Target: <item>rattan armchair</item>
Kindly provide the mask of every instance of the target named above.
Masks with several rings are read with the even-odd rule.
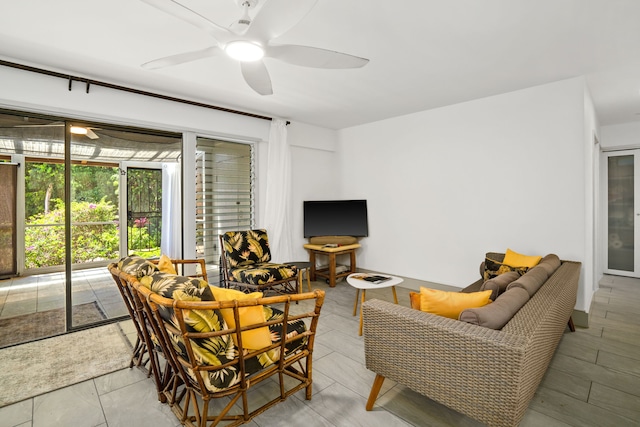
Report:
[[[159,341],[150,321],[149,314],[144,308],[143,303],[128,281],[121,278],[116,264],[112,264],[107,267],[110,271],[133,323],[136,333],[136,341],[133,346],[130,368],[136,366],[146,369],[148,376],[152,376],[157,390],[159,401],[166,402],[166,396],[164,392],[168,385],[174,378],[174,371],[164,356]],[[171,261],[176,271],[185,272],[185,265],[196,265],[197,269],[188,277],[199,277],[206,281],[207,275],[205,262],[201,259],[172,259]],[[159,260],[148,260],[153,264],[157,264]]]
[[[301,292],[301,283],[298,279],[298,269],[296,265],[272,263],[267,232],[263,229],[227,232],[219,236],[222,255],[221,260],[222,283],[224,286],[250,292],[259,291],[272,294],[292,294]]]
[[[206,268],[206,264],[204,259],[171,259],[171,262],[176,270],[177,274],[194,278],[201,278],[206,281],[208,281],[208,278]],[[188,266],[195,266],[195,271],[189,270]],[[151,262],[155,262],[155,260]]]
[[[154,272],[149,275],[131,274],[120,270],[115,263],[109,267],[112,275],[134,290],[137,300],[141,302],[146,319],[147,335],[156,337],[168,362],[162,395],[183,425],[203,427],[219,425],[237,426],[244,423],[300,390],[305,389],[305,397],[310,400],[312,392],[312,356],[317,325],[325,293],[319,290],[309,293],[240,300],[220,301],[209,300],[211,291],[207,282]],[[257,385],[270,378],[277,380],[278,388],[267,402],[256,408],[249,392]],[[267,327],[271,344],[256,350],[245,347],[245,333]],[[242,321],[242,311],[249,308],[257,308],[265,313],[265,322],[249,324]],[[224,310],[231,310],[236,327],[230,327],[220,314]],[[265,396],[258,396],[260,404]]]

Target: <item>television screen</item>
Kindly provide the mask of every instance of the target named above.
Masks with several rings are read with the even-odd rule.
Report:
[[[307,238],[317,236],[346,236],[363,237],[368,236],[368,228],[367,205],[366,200],[335,200],[333,201],[304,201],[304,237]]]

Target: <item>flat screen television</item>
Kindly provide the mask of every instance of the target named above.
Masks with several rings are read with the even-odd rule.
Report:
[[[318,236],[343,236],[364,237],[368,236],[368,227],[367,204],[367,200],[332,200],[330,201],[304,201],[304,237],[307,238]]]

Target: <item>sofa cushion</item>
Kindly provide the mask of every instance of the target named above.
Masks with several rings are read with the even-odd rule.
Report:
[[[420,310],[426,312],[454,319],[457,319],[461,311],[467,308],[480,307],[489,303],[489,299],[491,294],[490,290],[485,291],[468,293],[456,292],[450,292],[420,287]]]
[[[157,266],[160,271],[164,273],[172,274],[176,274],[177,276],[177,272],[171,260],[167,255],[163,254],[162,254],[159,259]]]
[[[507,286],[507,290],[515,287],[519,287],[525,289],[528,293],[531,298],[545,282],[548,277],[547,271],[544,267],[536,266],[528,271],[528,272],[517,280],[511,283]]]
[[[492,292],[490,299],[494,301],[504,292],[509,284],[521,277],[519,273],[514,271],[509,272],[505,273],[488,280],[483,283],[480,289],[482,291],[487,290],[491,290]]]
[[[549,254],[542,258],[542,259],[538,265],[538,267],[542,267],[546,270],[549,277],[561,266],[561,262],[558,256],[554,254]]]
[[[410,300],[410,304],[411,308],[416,310],[420,310],[420,293],[418,292],[409,292]]]
[[[498,276],[507,272],[515,271],[521,275],[525,273],[529,269],[526,267],[514,267],[504,264],[502,260],[504,256],[502,254],[488,253],[483,264],[483,279],[486,281]],[[494,256],[499,255],[501,256]]]
[[[136,255],[123,258],[118,262],[117,266],[119,270],[123,272],[134,276],[139,279],[144,276],[148,276],[157,272],[158,270],[157,266],[146,259]]]
[[[500,329],[507,324],[519,309],[527,303],[530,298],[528,292],[524,289],[517,286],[506,291],[497,298],[496,301],[482,307],[465,309],[460,313],[459,320],[485,327],[493,329]]]
[[[297,275],[297,267],[294,265],[270,263],[264,263],[260,264],[247,265],[229,269],[229,273],[234,281],[254,285],[261,285],[272,282],[291,278]]]
[[[255,350],[267,347],[271,344],[270,332],[268,326],[264,326],[259,328],[248,330],[241,333],[243,347],[249,349]],[[216,301],[241,300],[263,298],[263,292],[245,293],[237,290],[217,287],[209,285]],[[241,326],[248,326],[266,322],[264,311],[262,305],[256,305],[238,308],[238,312]],[[222,308],[220,312],[227,325],[232,328],[236,327],[233,308]],[[233,333],[232,337],[236,346],[238,345],[237,338]]]
[[[507,249],[503,262],[505,264],[512,267],[520,267],[531,268],[535,266],[539,263],[542,258],[541,256],[529,256],[521,254],[511,250],[512,249]]]

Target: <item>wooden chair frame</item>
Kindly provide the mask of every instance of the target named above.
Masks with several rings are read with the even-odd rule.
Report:
[[[119,270],[117,270],[116,264],[109,264],[109,269],[130,315],[137,334],[136,341],[134,345],[131,360],[129,367],[137,366],[146,370],[148,376],[152,376],[158,393],[158,400],[165,402],[166,398],[163,392],[170,375],[169,367],[166,363],[164,369],[160,361],[162,358],[160,349],[156,346],[151,337],[151,323],[148,314],[134,289],[130,286],[128,282],[119,276]]]
[[[304,388],[306,400],[312,397],[312,355],[319,316],[324,299],[324,291],[316,290],[310,293],[286,295],[239,301],[181,301],[165,298],[142,286],[134,276],[120,271],[112,264],[110,272],[135,291],[149,320],[149,325],[159,340],[164,354],[167,359],[171,374],[165,377],[162,394],[182,424],[195,427],[215,426],[222,422],[230,422],[229,426],[236,426],[244,423],[300,390]],[[258,350],[244,350],[232,362],[218,366],[204,365],[196,357],[190,338],[204,338],[230,334],[235,334],[238,347],[242,348],[242,332],[247,330],[278,324],[282,326],[282,338],[268,347]],[[232,308],[237,327],[206,333],[188,332],[184,317],[186,310],[213,310],[222,308]],[[264,304],[278,307],[284,313],[282,318],[253,325],[241,325],[238,308]],[[280,392],[272,400],[257,408],[250,411],[247,393],[253,387],[270,377],[277,377]],[[236,365],[240,379],[239,383],[222,391],[212,392],[205,387],[204,374]],[[250,376],[245,369],[245,360],[264,352],[279,347],[279,359],[273,364]],[[287,323],[304,319],[308,329],[302,334],[287,336]],[[292,313],[292,303],[305,300],[314,300],[314,310],[298,314]],[[172,344],[168,334],[180,335],[187,351],[187,358],[181,357]],[[160,316],[159,306],[172,310],[178,322],[178,329]],[[212,399],[229,398],[223,408],[216,415],[208,415]],[[285,345],[306,338],[306,343],[292,353],[285,353]],[[240,413],[232,413],[237,402],[242,408]],[[293,379],[295,385],[285,382],[285,378]],[[187,369],[194,373],[195,378],[187,374]]]
[[[206,268],[206,264],[204,259],[170,259],[177,273],[180,275],[197,278],[201,278],[208,282],[208,278]],[[195,265],[200,268],[200,273],[196,272],[195,274],[185,274],[185,265]],[[155,259],[150,259],[149,261],[155,264],[158,264],[159,260]]]
[[[157,391],[159,400],[164,403],[168,398],[173,398],[172,394],[167,392],[167,387],[173,386],[176,379],[174,374],[176,370],[158,345],[151,338],[159,336],[159,332],[154,330],[150,312],[146,310],[143,303],[135,291],[126,280],[119,276],[119,271],[115,263],[108,266],[132,320],[137,336],[133,349],[130,367],[136,366],[146,369],[147,376],[153,376]],[[184,272],[184,266],[190,264],[200,265],[200,272],[188,277],[199,277],[206,281],[207,279],[206,265],[203,259],[171,259],[176,271]],[[156,265],[159,260],[148,260]],[[165,360],[164,367],[161,360]]]

